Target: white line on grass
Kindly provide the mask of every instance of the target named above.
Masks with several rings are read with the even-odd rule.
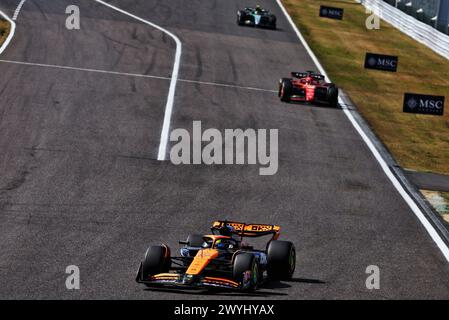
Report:
[[[170,86],[166,104],[163,124],[161,134],[158,155],[157,160],[165,160],[166,154],[166,150],[168,142],[168,138],[170,126],[171,118],[173,108],[176,85],[178,78],[182,48],[182,44],[178,37],[169,31],[151,22],[134,15],[128,12],[110,4],[100,0],[95,0],[96,2],[101,4],[141,22],[151,26],[165,33],[169,36],[175,41],[176,45],[176,50],[173,70],[171,78]]]
[[[374,144],[366,134],[348,109],[344,107],[344,112],[354,127],[368,147],[380,165],[386,175],[408,205],[422,224],[433,240],[441,251],[445,258],[449,263],[449,249],[438,233],[427,219],[424,214],[409,195],[392,172],[380,153],[376,148]],[[281,9],[303,45],[321,73],[329,79],[328,75],[319,61],[307,43],[280,0],[276,0]],[[344,102],[339,96],[339,102],[343,104]]]

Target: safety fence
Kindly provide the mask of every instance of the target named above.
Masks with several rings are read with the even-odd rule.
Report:
[[[365,7],[381,18],[417,41],[427,46],[437,53],[449,60],[449,36],[405,13],[393,6],[382,0],[356,0],[356,2],[362,3]]]

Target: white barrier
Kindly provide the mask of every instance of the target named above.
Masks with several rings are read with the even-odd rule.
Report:
[[[356,0],[356,2],[362,3],[365,7],[381,18],[417,41],[425,45],[440,55],[449,60],[449,36],[426,24],[405,13],[393,6],[381,0]]]

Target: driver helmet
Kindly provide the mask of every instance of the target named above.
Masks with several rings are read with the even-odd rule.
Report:
[[[232,236],[235,231],[234,227],[233,227],[229,225],[225,225],[219,229],[219,234],[221,235],[228,236]]]
[[[218,249],[226,249],[226,244],[222,239],[218,239],[217,241],[216,239],[215,246]]]

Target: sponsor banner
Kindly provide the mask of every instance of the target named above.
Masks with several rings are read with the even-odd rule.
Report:
[[[398,57],[396,56],[384,55],[381,54],[367,53],[365,59],[365,68],[367,69],[371,69],[384,71],[395,72],[397,71],[398,63]]]
[[[403,112],[412,113],[425,114],[442,116],[444,113],[444,107],[445,97],[443,96],[425,95],[421,94],[405,93],[404,100],[403,108]]]
[[[331,7],[325,6],[321,6],[320,9],[320,17],[324,17],[334,19],[342,20],[343,18],[344,9],[340,8]]]

